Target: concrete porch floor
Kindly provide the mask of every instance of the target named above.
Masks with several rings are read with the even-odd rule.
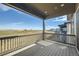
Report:
[[[40,41],[36,43],[36,45],[28,49],[18,53],[13,56],[78,56],[78,54],[75,47],[70,46],[66,44],[60,43],[53,41],[45,40],[47,41]]]

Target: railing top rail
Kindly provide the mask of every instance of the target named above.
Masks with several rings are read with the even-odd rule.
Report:
[[[73,34],[58,34],[56,35],[60,35],[71,36],[77,36]]]
[[[77,36],[74,34],[64,34],[52,33],[47,33],[45,34],[50,34],[59,35],[70,36]]]
[[[26,34],[14,35],[10,35],[4,36],[0,36],[0,39],[12,38],[25,36],[29,36],[42,34],[43,33],[35,33],[31,34]],[[70,36],[75,36],[77,35],[71,34],[63,34],[51,33],[44,33],[46,34],[50,34],[59,35]]]
[[[38,35],[42,33],[35,33],[33,34],[24,34],[16,35],[12,35],[0,36],[0,39],[11,38],[19,37],[23,36],[27,36]]]

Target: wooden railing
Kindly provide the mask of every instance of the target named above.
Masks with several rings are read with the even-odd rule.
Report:
[[[10,36],[12,35],[6,36],[4,36],[0,37],[0,55],[3,55],[9,53],[13,51],[24,47],[32,44],[37,42],[38,40],[42,40],[42,33],[38,33],[36,34],[31,34],[25,35],[27,34],[23,35],[14,35]],[[76,36],[74,35],[69,34],[65,35],[61,34],[47,33],[45,33],[45,40],[48,39],[46,40],[51,40],[60,42],[64,43],[71,44],[75,45],[76,43]],[[62,37],[65,39],[66,37],[66,41],[64,41],[63,42]],[[67,40],[71,40],[74,42],[67,42]],[[68,39],[68,37],[69,37],[69,38]]]
[[[25,35],[14,35],[10,36],[12,35],[6,36],[4,36],[0,37],[0,55],[3,55],[11,52],[20,48],[24,48],[22,47],[30,45],[34,43],[38,40],[41,39],[40,35],[41,33],[37,34],[33,34]]]

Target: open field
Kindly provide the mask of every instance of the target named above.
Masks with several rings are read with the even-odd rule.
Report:
[[[41,32],[39,33],[43,32],[39,30],[0,30],[0,36],[2,36],[13,35],[26,34],[30,34],[37,33]]]

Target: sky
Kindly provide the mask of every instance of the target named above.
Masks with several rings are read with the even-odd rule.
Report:
[[[0,4],[0,27],[1,31],[3,28],[4,30],[7,29],[20,29],[18,30],[22,29],[20,30],[24,29],[28,29],[29,31],[29,29],[36,30],[42,30],[42,19],[28,14],[27,12],[27,14],[12,8],[4,5],[2,4]],[[58,28],[58,25],[62,24],[67,21],[67,16],[65,15],[63,16],[62,16],[54,18],[49,19],[45,21],[46,29],[57,28]]]

